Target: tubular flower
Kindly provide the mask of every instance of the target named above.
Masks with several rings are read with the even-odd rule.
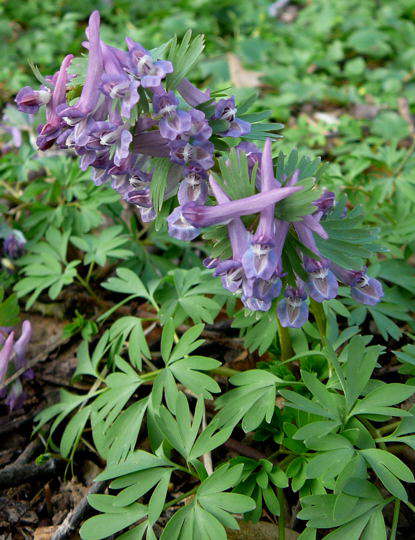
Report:
[[[352,298],[353,298],[360,303],[367,305],[375,305],[384,296],[382,285],[378,280],[367,275],[365,269],[359,271],[347,270],[331,262],[331,267],[338,279],[346,285],[350,285]]]
[[[251,129],[251,125],[247,122],[236,117],[237,109],[235,102],[235,98],[231,96],[231,98],[219,100],[215,107],[215,111],[213,117],[216,120],[221,120],[225,122],[228,128],[223,133],[224,136],[237,137],[248,134]]]
[[[277,311],[280,322],[283,327],[299,328],[304,325],[308,318],[308,306],[306,301],[307,297],[304,290],[300,285],[296,287],[287,287],[284,294],[284,298],[278,303]]]
[[[62,107],[59,112],[59,115],[66,120],[70,126],[94,111],[98,102],[100,89],[96,82],[100,80],[103,70],[103,57],[100,38],[100,16],[98,11],[94,11],[90,16],[87,31],[87,35],[89,42],[89,48],[88,65],[85,83],[82,89],[81,95],[76,105],[71,107]]]
[[[250,247],[245,253],[242,261],[247,277],[252,278],[260,278],[264,280],[268,280],[275,274],[278,263],[279,251],[277,247],[278,242],[275,235],[276,225],[274,216],[275,210],[275,203],[267,206],[260,213],[259,224],[251,242]],[[280,187],[274,176],[271,152],[271,142],[268,138],[265,143],[261,164],[261,193],[269,197],[274,189]],[[293,188],[281,188],[291,190],[288,194],[294,193]]]
[[[291,188],[277,188],[265,193],[261,193],[237,200],[224,203],[214,206],[204,206],[193,203],[186,204],[183,210],[183,214],[188,221],[194,225],[200,227],[205,227],[221,223],[225,223],[234,218],[249,215],[260,212],[269,205],[272,205],[301,189],[301,187],[293,187]]]
[[[36,91],[30,87],[26,86],[19,91],[15,99],[15,103],[16,102],[20,111],[30,114],[34,114],[38,112],[39,108],[43,105],[45,105],[50,102],[51,96],[51,90],[45,87],[43,89]]]

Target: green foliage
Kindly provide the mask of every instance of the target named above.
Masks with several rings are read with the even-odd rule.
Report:
[[[162,324],[169,318],[173,317],[177,325],[189,316],[195,323],[203,322],[212,323],[219,312],[224,300],[226,293],[216,279],[212,277],[211,272],[197,268],[190,270],[181,270],[177,269],[168,273],[162,282],[157,295],[162,305],[160,313]],[[207,294],[215,296],[212,298],[206,296]]]
[[[78,260],[74,260],[68,263],[66,257],[69,237],[70,233],[62,233],[57,229],[53,228],[49,228],[45,236],[45,241],[41,241],[32,246],[30,254],[26,255],[19,260],[19,264],[23,266],[22,271],[25,277],[18,282],[14,287],[18,297],[25,296],[31,294],[30,298],[25,302],[28,309],[36,300],[43,290],[48,289],[48,293],[51,299],[56,299],[64,286],[72,283],[76,275],[76,267],[81,262]]]
[[[287,494],[287,510],[302,540],[316,539],[384,540],[395,533],[386,505],[400,501],[413,510],[406,487],[415,480],[406,462],[404,446],[415,449],[415,411],[411,403],[415,385],[415,348],[413,341],[415,203],[413,127],[409,124],[414,107],[413,74],[415,31],[411,1],[398,0],[391,5],[370,0],[294,2],[276,17],[267,15],[270,2],[226,0],[162,2],[99,1],[105,38],[117,46],[125,33],[151,47],[152,57],[173,60],[176,72],[167,76],[168,88],[176,88],[184,76],[211,88],[214,98],[235,94],[239,117],[253,124],[246,141],[275,138],[276,176],[283,185],[298,169],[301,192],[276,204],[276,216],[294,222],[315,210],[311,203],[319,196],[318,185],[345,196],[323,222],[330,239],[316,242],[322,254],[349,268],[358,269],[370,258],[369,273],[384,281],[385,299],[376,306],[358,306],[342,289],[340,298],[325,302],[324,336],[312,319],[303,329],[289,329],[293,354],[282,364],[275,311],[251,313],[242,308],[200,264],[206,248],[198,242],[192,247],[168,238],[163,231],[174,191],[169,182],[174,173],[163,158],[155,160],[151,193],[154,206],[161,210],[154,229],[141,227],[133,213],[124,212],[117,195],[107,186],[96,187],[70,156],[39,157],[33,146],[37,126],[9,106],[4,109],[9,121],[22,131],[22,147],[0,156],[0,239],[13,227],[23,231],[28,241],[24,257],[16,261],[2,260],[0,311],[0,327],[18,324],[18,298],[39,310],[51,300],[65,309],[70,318],[64,336],[81,337],[71,391],[61,390],[59,402],[37,414],[36,422],[51,450],[72,461],[79,446],[93,447],[107,465],[97,479],[109,482],[109,495],[92,495],[88,500],[97,513],[82,525],[81,538],[156,538],[163,526],[162,539],[226,538],[225,529],[236,529],[239,517],[255,522],[270,517],[284,523],[279,501]],[[78,97],[87,61],[78,48],[91,7],[82,2],[29,1],[2,4],[0,30],[3,46],[0,99],[8,102],[20,87],[35,81],[27,59],[37,60],[39,75],[55,72],[68,49],[78,55],[71,69],[78,74],[67,98]],[[219,155],[214,175],[232,199],[253,194],[255,173],[249,174],[246,159],[231,147],[240,142],[220,137],[223,124],[213,125]],[[231,356],[220,341],[202,340],[218,330],[203,326],[226,318],[232,318],[225,340],[241,335],[252,368],[236,374],[225,365]],[[260,73],[260,93],[245,87],[232,89],[227,52],[234,52],[245,69]],[[204,238],[213,244],[212,257],[230,257],[230,248],[224,225],[205,230]],[[290,233],[283,256],[303,278],[300,255],[305,250]],[[259,453],[258,458],[228,457],[228,449]],[[148,108],[148,96],[141,90],[139,107]],[[10,141],[9,134],[1,130],[1,147]],[[284,139],[277,134],[285,121]],[[330,164],[321,167],[319,154]],[[386,248],[377,260],[380,245]]]
[[[128,237],[120,235],[122,228],[118,226],[114,226],[103,230],[101,234],[97,236],[90,234],[82,237],[72,236],[71,241],[74,245],[85,252],[83,262],[86,266],[93,262],[101,266],[105,266],[108,258],[124,259],[134,254],[129,250],[119,248],[128,241]]]
[[[376,243],[380,232],[373,228],[368,227],[363,224],[364,218],[362,208],[356,207],[344,216],[345,208],[345,202],[339,201],[333,211],[324,220],[324,228],[329,236],[328,240],[323,241],[321,238],[316,236],[316,242],[317,246],[323,255],[342,267],[358,270],[364,266],[366,260],[371,257],[373,253],[380,251],[380,246]]]
[[[166,58],[174,64],[174,72],[167,76],[167,90],[175,89],[191,70],[198,60],[204,49],[204,35],[199,35],[192,39],[192,32],[190,29],[185,33],[179,45],[178,43],[176,35],[171,41],[169,52]]]
[[[13,294],[4,299],[4,292],[3,288],[0,288],[0,326],[5,327],[13,326],[17,324],[19,320],[18,316],[19,314],[19,307],[16,295]]]

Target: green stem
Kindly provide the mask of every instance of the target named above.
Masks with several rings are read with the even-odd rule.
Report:
[[[400,175],[406,164],[409,159],[414,151],[415,147],[415,140],[414,138],[406,153],[403,158],[402,162],[401,163],[395,172],[394,176],[398,177]]]
[[[100,305],[104,305],[104,303],[96,294],[92,289],[86,280],[84,279],[83,279],[77,272],[76,277],[81,284],[87,291],[96,302]]]
[[[326,330],[326,317],[324,311],[323,305],[321,303],[317,302],[313,299],[310,299],[310,307],[316,321],[317,327],[323,342],[325,345],[327,341]]]
[[[171,506],[172,506],[183,500],[188,497],[195,493],[197,489],[200,486],[196,486],[191,490],[179,496],[171,501],[170,501],[163,506],[163,510],[165,510]]]
[[[90,265],[88,271],[85,281],[89,284],[90,280],[94,267],[94,260]]]
[[[396,535],[399,517],[400,507],[400,500],[396,499],[394,504],[394,508],[393,517],[390,535],[390,540],[394,540],[396,539]]]
[[[227,377],[231,377],[236,374],[240,373],[240,371],[230,368],[224,366],[220,366],[220,367],[214,369],[209,372],[211,373],[222,376]]]
[[[410,508],[415,514],[415,505],[414,505],[408,501],[403,501],[409,509]]]
[[[381,440],[382,438],[379,432],[368,419],[359,417],[359,418],[363,425],[367,428],[369,432],[372,436],[375,441],[379,443],[379,445],[382,449],[386,450],[386,443]]]
[[[278,529],[279,533],[278,538],[280,540],[285,540],[285,501],[284,493],[282,488],[277,488],[277,497],[279,502],[280,508],[280,515],[278,521]]]
[[[397,422],[390,423],[386,425],[379,428],[378,430],[379,434],[383,435],[384,434],[388,432],[392,432],[393,431],[397,428],[400,423],[400,421],[395,421]]]
[[[326,318],[322,304],[315,301],[311,298],[310,305],[311,310],[314,315],[321,338],[323,344],[325,348],[327,358],[329,366],[329,376],[332,377],[333,369],[338,378],[344,394],[347,400],[346,381],[343,372],[334,350],[331,344],[327,338],[326,329]]]
[[[164,370],[162,369],[158,369],[154,371],[153,371],[140,375],[140,378],[145,381],[152,381]]]
[[[282,362],[286,362],[292,355],[292,351],[291,340],[289,335],[288,328],[282,326],[278,318],[277,317],[278,333],[281,351],[281,356],[280,358]]]
[[[138,297],[138,295],[134,294],[131,295],[125,298],[117,304],[113,306],[108,310],[101,315],[97,320],[97,322],[101,323],[106,320],[109,316],[123,305],[127,303],[131,300]]]
[[[327,356],[326,354],[320,351],[310,351],[303,353],[293,356],[289,359],[283,362],[281,362],[281,364],[285,364],[304,358],[311,356],[320,356],[324,358],[328,361]]]

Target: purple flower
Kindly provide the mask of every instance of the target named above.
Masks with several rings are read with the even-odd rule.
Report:
[[[168,142],[165,138],[162,137],[159,130],[153,130],[151,131],[141,131],[135,134],[134,139],[134,151],[144,155],[155,157],[168,157],[171,153]]]
[[[251,297],[266,302],[270,305],[273,299],[278,297],[280,295],[281,291],[282,284],[280,279],[276,278],[272,280],[268,280],[260,279],[254,278],[256,279],[249,279],[244,282],[243,290],[245,298]]]
[[[0,124],[0,135],[6,133],[12,137],[6,144],[3,144],[0,148],[0,155],[4,155],[12,151],[16,148],[20,148],[22,144],[22,135],[21,128],[12,124],[8,117],[7,111],[3,116],[3,120]]]
[[[130,203],[140,207],[148,208],[152,208],[152,202],[151,197],[150,188],[142,188],[144,189],[130,191],[127,196],[127,201]]]
[[[223,136],[236,137],[240,137],[247,134],[251,131],[251,124],[236,117],[237,110],[234,96],[230,97],[232,98],[222,99],[218,101],[215,106],[215,112],[212,119],[222,120],[227,122],[227,129],[222,134]]]
[[[205,115],[201,110],[193,109],[189,111],[191,119],[191,124],[189,129],[185,133],[183,138],[190,139],[195,142],[202,143],[210,138],[212,134],[212,129],[208,123]]]
[[[186,219],[196,227],[205,227],[227,222],[237,217],[254,214],[259,212],[268,206],[273,204],[287,197],[302,188],[300,187],[277,188],[264,193],[261,193],[237,200],[224,203],[213,206],[204,206],[193,203],[189,203],[183,207],[183,214]]]
[[[166,139],[173,140],[183,133],[190,130],[191,126],[191,115],[186,111],[178,110],[178,100],[172,91],[168,92],[155,92],[153,99],[154,112],[160,117],[159,126],[160,134]]]
[[[285,289],[284,298],[278,303],[277,312],[281,326],[285,327],[300,328],[308,321],[308,306],[306,301],[307,297],[302,287],[290,287],[290,286]]]
[[[294,223],[294,227],[300,241],[304,246],[313,252],[316,256],[316,258],[321,257],[320,253],[316,245],[313,234],[313,230],[309,228],[304,219]],[[326,238],[328,237],[323,228],[323,232]],[[312,225],[314,226],[314,221]]]
[[[374,305],[378,303],[384,295],[382,284],[378,280],[367,275],[365,269],[358,271],[348,270],[340,267],[333,263],[330,264],[331,268],[341,282],[351,287],[351,295],[356,301],[366,305]]]
[[[115,165],[120,165],[123,159],[127,158],[129,154],[129,147],[132,140],[132,135],[129,130],[122,128],[120,134],[118,141],[116,145],[116,150],[114,156],[114,161]]]
[[[159,60],[157,61],[153,61],[150,52],[140,45],[129,38],[126,38],[126,42],[128,47],[133,67],[136,74],[140,79],[141,85],[145,88],[154,88],[159,87],[166,74],[174,72],[171,62]]]
[[[93,168],[91,178],[95,185],[98,186],[102,185],[107,182],[111,179],[111,175],[109,174],[108,169],[102,168]]]
[[[36,114],[41,106],[47,104],[50,100],[52,95],[50,90],[45,87],[38,91],[34,90],[29,86],[24,86],[18,93],[15,99],[15,101],[17,104],[19,111],[30,114]]]
[[[319,221],[315,216],[311,215],[305,215],[300,222],[296,222],[303,226],[307,228],[311,231],[314,232],[320,236],[321,238],[326,239],[328,238],[328,235],[323,227],[319,222]]]
[[[203,204],[206,201],[208,193],[208,188],[206,180],[206,172],[190,168],[180,183],[178,193],[178,198],[180,205],[184,205],[189,202],[194,202],[199,204]]]
[[[201,142],[195,142],[192,144],[183,140],[175,140],[170,143],[170,157],[173,161],[182,165],[199,168],[206,170],[210,169],[214,164],[213,155],[214,147],[212,143],[207,141]]]
[[[132,187],[127,174],[123,175],[114,175],[112,178],[111,187],[120,194],[122,198],[127,199],[128,193],[132,191]]]
[[[138,207],[140,214],[141,219],[144,223],[153,222],[156,217],[156,213],[153,207],[148,208],[142,207]]]
[[[227,290],[233,293],[240,292],[242,291],[242,284],[245,277],[244,271],[242,265],[238,260],[229,259],[219,263],[216,267],[214,272],[214,276],[220,276],[223,287]]]
[[[271,308],[272,302],[268,300],[262,300],[258,298],[252,297],[247,297],[243,295],[241,299],[243,303],[246,308],[252,311],[267,311]]]
[[[202,263],[205,268],[210,269],[215,269],[221,261],[219,258],[214,258],[208,257],[204,259]]]
[[[26,320],[23,321],[21,334],[18,340],[15,342],[14,347],[15,357],[14,361],[17,369],[24,367],[27,363],[26,354],[29,343],[32,337],[32,327],[30,321]],[[25,372],[26,377],[32,378],[33,374],[32,370],[27,370],[31,373]]]
[[[327,215],[335,205],[335,193],[325,190],[319,199],[313,202],[313,205],[317,207],[317,212],[314,214],[315,218],[319,220]]]
[[[2,348],[0,351],[0,381],[5,379],[9,366],[10,361],[12,357],[13,352],[14,340],[14,332],[12,331],[8,336],[4,343]]]
[[[250,172],[256,163],[260,164],[262,156],[262,152],[261,151],[256,144],[247,141],[243,141],[235,147],[237,151],[246,155],[248,162],[248,167]]]
[[[75,106],[63,107],[59,108],[59,115],[66,120],[70,126],[93,112],[97,106],[100,93],[100,83],[103,70],[103,57],[100,38],[100,16],[98,11],[94,11],[90,16],[87,31],[87,35],[89,42],[89,49],[87,73],[84,85],[79,100]]]
[[[169,234],[174,238],[184,241],[190,241],[197,237],[201,232],[199,228],[195,227],[187,221],[187,219],[183,216],[182,207],[179,206],[174,209],[172,213],[168,216],[167,221]]]
[[[241,263],[242,258],[248,246],[249,240],[249,234],[240,218],[236,217],[229,222],[227,228],[232,250],[232,258],[224,261],[212,260],[205,263],[210,267],[215,269],[214,275],[221,277],[223,287],[233,293],[242,292],[242,287],[243,283],[246,278],[244,270]],[[211,175],[209,180],[213,193],[219,204],[225,204],[230,202],[230,198],[219,185]]]
[[[58,108],[66,103],[66,85],[68,77],[67,70],[73,58],[73,55],[67,55],[64,59],[56,78],[56,83],[50,100],[46,107],[46,118],[47,122],[43,125],[39,125],[38,129],[39,135],[36,142],[38,146],[41,150],[45,150],[51,147],[61,132],[63,125],[62,121],[58,114]]]
[[[305,284],[305,288],[309,296],[318,302],[331,299],[336,297],[338,292],[338,282],[333,272],[329,268],[327,262],[318,261],[310,258],[305,258],[305,268],[308,273],[308,280]]]
[[[3,249],[6,256],[12,259],[17,259],[22,256],[25,250],[26,240],[22,232],[18,230],[14,230],[4,239]]]
[[[8,373],[19,369],[25,367],[27,362],[26,357],[27,348],[32,335],[31,323],[28,321],[23,321],[22,330],[20,338],[15,343],[15,335],[14,331],[10,332],[0,351],[0,381],[4,381]],[[22,405],[25,397],[21,383],[18,378],[6,389],[1,390],[2,397],[6,396],[6,403],[11,410]],[[22,375],[26,378],[33,378],[33,370],[28,370]]]
[[[265,236],[261,237],[255,234],[248,249],[245,253],[242,261],[247,277],[252,278],[261,278],[266,280],[271,278],[276,272],[279,261],[275,243],[273,238]]]
[[[261,211],[260,216],[259,224],[250,246],[244,255],[242,261],[247,277],[252,278],[261,278],[268,281],[276,272],[286,234],[281,237],[277,240],[275,234],[275,221],[274,214],[275,204],[270,204]],[[271,151],[271,142],[268,138],[265,143],[261,164],[261,193],[265,195],[270,194],[275,188],[279,189],[279,185],[274,176],[273,165]]]
[[[19,379],[16,379],[11,385],[7,393],[7,396],[5,400],[6,404],[9,408],[10,411],[21,408],[23,405],[26,398],[26,395],[23,390],[22,385]]]
[[[195,87],[193,84],[186,79],[182,79],[182,80],[178,86],[177,89],[183,98],[187,103],[193,107],[195,107],[210,100],[210,89],[204,92]]]
[[[139,100],[138,88],[140,84],[138,80],[127,75],[123,66],[114,52],[114,48],[110,47],[101,41],[101,47],[103,51],[104,71],[102,78],[101,91],[112,99],[121,99],[121,114],[123,118],[130,118],[132,108],[136,105]]]

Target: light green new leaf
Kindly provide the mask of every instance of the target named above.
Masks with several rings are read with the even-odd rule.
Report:
[[[215,422],[222,426],[235,426],[243,417],[242,426],[245,432],[251,431],[260,425],[263,420],[270,422],[275,409],[276,389],[276,385],[282,380],[269,372],[264,370],[250,370],[234,376],[229,381],[238,387],[220,396],[216,401],[216,407],[221,409],[215,418]]]
[[[171,41],[167,59],[173,63],[174,68],[174,72],[166,76],[166,90],[175,90],[182,80],[186,76],[195,64],[203,51],[204,47],[204,36],[201,34],[192,39],[192,31],[189,29],[184,35],[180,44],[178,44],[176,35]]]
[[[63,433],[60,444],[60,452],[63,457],[68,457],[73,450],[76,446],[80,438],[88,420],[91,413],[91,405],[90,405],[79,410],[71,419],[68,423]]]
[[[150,300],[150,295],[138,275],[128,268],[116,268],[117,277],[112,277],[102,284],[102,287],[112,291],[145,298]]]
[[[143,518],[147,513],[147,508],[143,505],[135,503],[125,508],[120,508],[120,511],[115,513],[107,513],[92,517],[85,522],[80,529],[79,533],[82,539],[83,540],[101,540],[118,532]]]
[[[384,450],[378,449],[367,449],[359,451],[361,454],[369,464],[387,490],[396,497],[404,501],[407,501],[407,494],[405,489],[401,482],[398,479],[408,482],[414,482],[414,477],[410,469],[398,458],[392,454]]]

